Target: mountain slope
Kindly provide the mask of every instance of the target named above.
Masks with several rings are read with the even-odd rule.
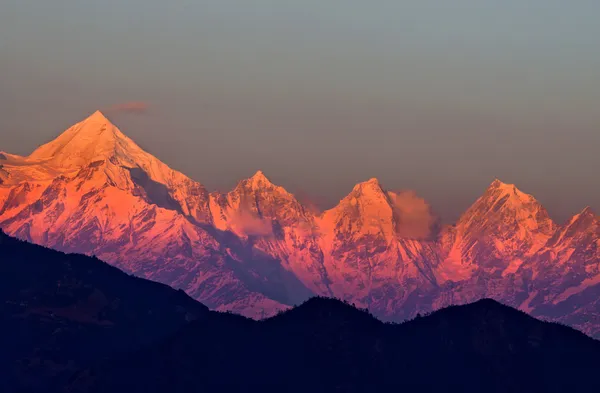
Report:
[[[164,285],[130,276],[96,259],[80,255],[68,255],[11,238],[0,232],[0,317],[2,324],[0,363],[0,384],[2,391],[9,392],[17,388],[34,391],[46,388],[47,383],[65,378],[77,369],[112,355],[141,348],[176,331],[188,321],[205,318],[209,312],[206,307],[196,302],[182,291],[176,291]]]
[[[241,181],[234,190],[226,194],[212,193],[210,204],[214,225],[219,230],[232,232],[257,253],[267,255],[275,260],[274,264],[279,265],[291,273],[303,284],[291,289],[294,304],[305,300],[311,293],[328,293],[327,278],[322,259],[322,253],[318,244],[318,230],[315,217],[289,193],[283,188],[275,185],[259,170],[252,178]]]
[[[445,256],[453,268],[458,264],[466,274],[485,274],[495,276],[504,276],[515,272],[523,261],[543,247],[556,230],[556,226],[549,217],[547,211],[530,195],[523,193],[514,186],[495,180],[486,191],[461,217],[455,226],[447,230],[442,241]]]
[[[600,343],[564,326],[538,321],[520,312],[490,300],[484,300],[464,306],[452,307],[401,325],[383,324],[367,314],[339,301],[328,299],[312,299],[297,308],[263,322],[255,322],[231,315],[216,316],[210,323],[192,323],[169,339],[121,359],[112,360],[76,375],[64,391],[84,393],[105,392],[242,392],[247,391],[284,392],[388,392],[392,391],[413,392],[549,392],[594,391],[600,387],[595,371],[600,365]]]
[[[246,314],[270,314],[284,307],[278,300],[288,301],[286,289],[273,290],[282,280],[283,273],[275,271],[266,279],[255,273],[265,262],[250,263],[243,248],[234,243],[221,246],[219,231],[212,227],[208,194],[202,185],[173,170],[140,148],[97,111],[88,118],[67,130],[56,139],[39,148],[28,157],[11,156],[3,164],[12,181],[3,184],[4,203],[0,208],[0,223],[4,230],[17,237],[63,251],[83,253],[97,256],[128,272],[184,289],[193,297],[212,307],[222,307]],[[250,266],[240,270],[240,258]]]
[[[428,204],[414,193],[389,191],[375,178],[359,184],[333,208],[318,214],[282,187],[274,184],[260,171],[228,193],[209,193],[201,184],[172,169],[134,143],[98,111],[26,157],[0,153],[0,226],[9,234],[59,250],[94,255],[130,273],[183,289],[192,297],[217,310],[229,310],[255,318],[267,317],[315,295],[339,297],[366,308],[385,320],[399,321],[452,304],[468,303],[484,297],[493,298],[537,316],[566,323],[595,335],[600,334],[600,305],[596,299],[600,293],[600,239],[598,217],[588,208],[563,225],[555,224],[539,201],[510,184],[495,180],[454,225],[440,227]]]
[[[436,245],[426,240],[401,237],[398,228],[400,222],[395,201],[397,194],[385,191],[377,179],[373,178],[366,182],[356,185],[350,194],[340,201],[336,207],[325,212],[319,219],[322,233],[321,244],[325,257],[324,265],[332,282],[331,286],[333,294],[337,297],[350,300],[359,306],[400,318],[411,315],[411,297],[418,297],[422,293],[437,287],[434,271],[437,261]]]

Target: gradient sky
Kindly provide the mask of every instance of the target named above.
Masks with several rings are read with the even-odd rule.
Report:
[[[466,208],[496,177],[536,196],[559,221],[589,205],[600,211],[600,0],[488,0],[391,1],[139,0],[0,0],[0,150],[24,155],[97,109],[104,109],[120,129],[165,162],[213,189],[227,189],[260,168],[274,181],[293,191],[306,193],[332,206],[358,182],[377,176],[388,189],[414,189],[450,221]],[[133,114],[113,108],[130,101],[148,104],[147,112]]]

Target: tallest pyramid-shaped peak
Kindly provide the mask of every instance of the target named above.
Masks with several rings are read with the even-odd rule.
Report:
[[[81,167],[95,161],[108,159],[115,156],[124,157],[137,154],[142,150],[131,140],[127,137],[100,111],[96,111],[84,120],[69,128],[55,139],[35,150],[27,159],[34,161],[43,161],[61,167]]]
[[[91,121],[89,120],[94,121],[109,122],[109,121],[103,113],[99,110],[97,110],[89,116],[86,120]]]

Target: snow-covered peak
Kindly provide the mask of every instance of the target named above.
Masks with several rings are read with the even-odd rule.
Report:
[[[358,204],[363,205],[362,214],[369,215],[386,211],[391,210],[392,202],[386,192],[382,187],[379,181],[375,177],[354,186],[352,190],[334,209],[338,209],[345,210]]]
[[[105,123],[103,124],[110,123],[110,122],[106,116],[99,110],[97,110],[85,120],[90,122]]]
[[[490,184],[489,188],[513,188],[514,186],[514,184],[509,184],[504,182],[497,178],[495,178],[493,182]]]
[[[578,216],[581,217],[592,217],[596,219],[598,219],[598,217],[593,209],[589,206],[588,206],[582,210],[579,214]]]
[[[504,258],[520,258],[524,255],[529,255],[535,252],[547,242],[554,234],[557,228],[545,209],[534,197],[519,190],[516,186],[495,180],[481,197],[462,215],[456,226],[457,229],[454,248],[459,244],[465,245],[474,242],[480,243],[479,249],[494,250],[495,257]],[[489,259],[489,254],[472,256],[474,262],[478,259],[484,260]]]
[[[501,195],[513,195],[521,199],[527,199],[531,198],[531,196],[522,192],[517,188],[515,184],[504,183],[498,179],[495,179],[488,188],[486,192],[488,193],[492,192]]]
[[[310,222],[314,219],[292,194],[282,187],[274,184],[259,170],[250,178],[240,181],[233,191],[226,193],[210,193],[210,207],[214,223],[219,230],[230,229],[235,233],[245,236],[249,234],[259,234],[268,235],[272,234],[272,222],[277,222],[281,225],[293,227]]]
[[[270,195],[278,195],[290,199],[295,199],[292,194],[291,194],[284,188],[273,183],[269,180],[261,170],[258,170],[253,176],[247,179],[240,181],[234,190],[229,194],[259,195],[257,194]]]
[[[385,233],[386,238],[394,233],[393,212],[392,202],[376,178],[357,184],[347,196],[340,201],[338,205],[322,214],[322,222],[341,231],[358,234],[359,233]]]
[[[600,225],[600,217],[598,217],[592,209],[592,208],[588,206],[579,213],[573,216],[565,226],[567,228],[577,228],[577,230],[587,230],[588,227]]]
[[[155,157],[142,149],[132,140],[124,134],[99,111],[95,111],[91,116],[69,128],[55,139],[37,149],[29,156],[23,159],[18,168],[20,172],[26,172],[30,178],[34,169],[53,176],[66,173],[71,175],[91,165],[96,169],[101,162],[103,175],[97,180],[104,182],[106,178],[120,189],[130,189],[136,186],[144,188],[149,186],[151,195],[168,193],[169,197],[178,202],[183,212],[197,218],[196,206],[188,206],[198,198],[202,200],[209,198],[202,185],[190,179],[181,173],[172,169]],[[159,183],[167,187],[163,190],[153,183]]]
[[[269,180],[261,170],[258,170],[252,177],[247,180],[247,181],[251,187],[255,189],[269,187],[274,187],[273,183]]]
[[[368,180],[360,183],[359,183],[354,186],[352,191],[349,196],[354,197],[361,197],[381,199],[382,197],[385,198],[385,192],[382,186],[377,178],[372,178]]]
[[[78,168],[89,164],[95,161],[115,159],[126,162],[138,156],[147,154],[126,136],[98,110],[86,119],[74,125],[52,141],[40,147],[27,157],[28,162],[43,162],[61,168]]]
[[[582,251],[588,250],[589,254],[586,256],[578,255],[583,259],[588,259],[589,256],[594,255],[600,250],[596,245],[600,246],[600,217],[597,216],[590,207],[586,207],[583,211],[575,215],[564,225],[560,227],[553,238],[549,241],[548,245],[555,253],[561,250]],[[573,256],[569,253],[569,258]]]
[[[357,184],[354,186],[354,190],[361,189],[366,187],[369,188],[377,188],[377,187],[381,188],[381,184],[377,178],[373,177],[366,181],[361,182]]]
[[[368,180],[357,184],[356,184],[350,193],[340,201],[338,205],[328,211],[331,213],[336,211],[341,212],[350,208],[354,208],[360,202],[361,205],[374,206],[372,205],[386,206],[386,208],[391,206],[391,201],[379,182],[375,177]]]
[[[487,189],[483,196],[476,203],[476,205],[485,205],[495,211],[501,209],[519,210],[526,207],[533,208],[541,207],[539,203],[533,196],[525,193],[520,190],[513,184],[508,184],[496,179]]]

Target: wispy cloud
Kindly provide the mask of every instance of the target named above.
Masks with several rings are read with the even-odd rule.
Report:
[[[432,211],[430,205],[422,198],[412,191],[403,191],[396,193],[390,192],[389,195],[394,203],[394,212],[397,226],[396,230],[401,237],[417,239],[426,239],[431,236],[437,223],[437,218]]]
[[[243,211],[232,214],[230,225],[232,229],[235,233],[247,236],[271,236],[273,232],[272,224],[269,220],[263,219],[252,213]]]
[[[112,106],[106,109],[107,112],[112,113],[125,113],[140,114],[144,114],[148,112],[150,108],[149,104],[145,102],[141,101],[131,101],[129,102],[125,102],[118,104]]]

